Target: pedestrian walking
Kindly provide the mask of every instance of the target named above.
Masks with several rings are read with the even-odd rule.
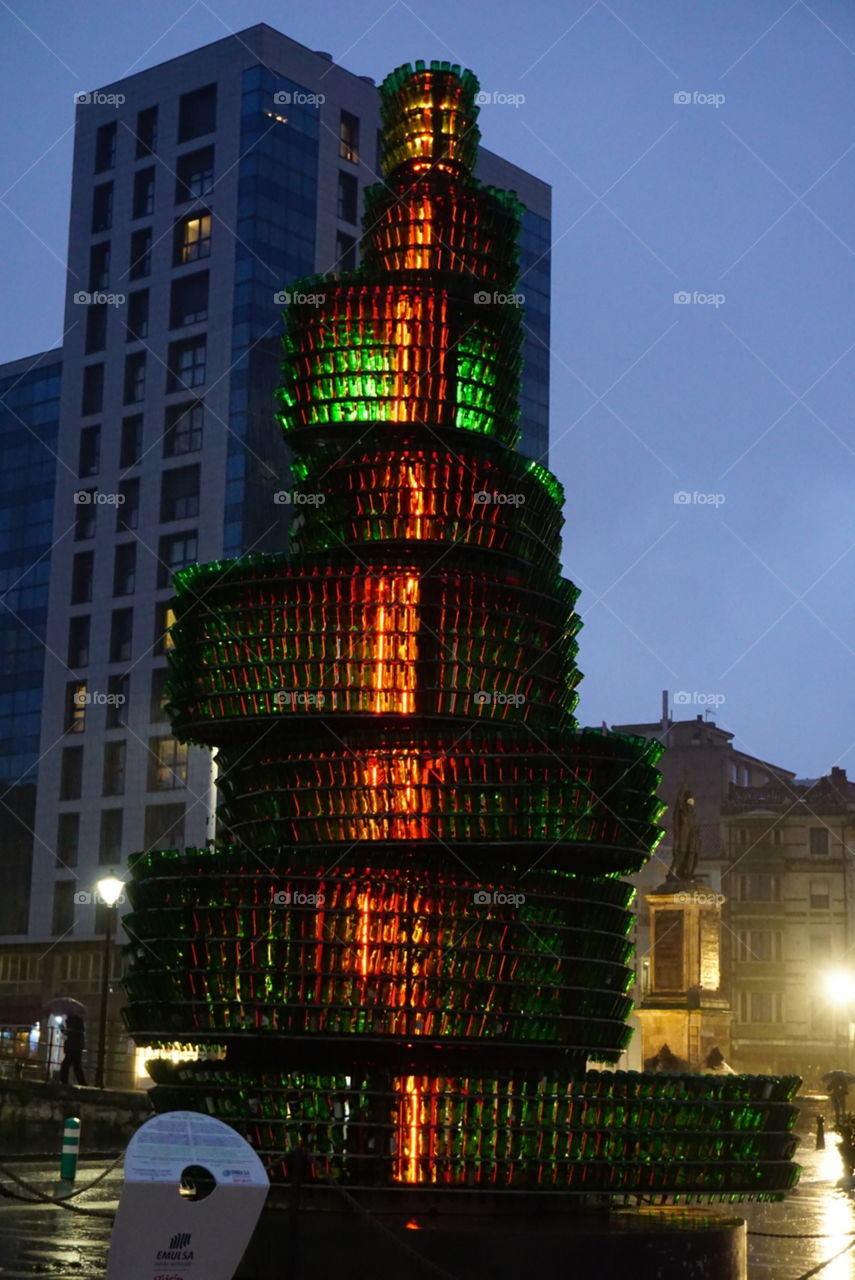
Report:
[[[733,1075],[737,1073],[734,1070],[726,1061],[719,1048],[715,1046],[709,1052],[704,1062],[703,1072],[707,1074],[728,1075]]]
[[[82,1056],[85,1046],[85,1031],[83,1019],[77,1015],[71,1014],[66,1017],[64,1031],[64,1056],[60,1066],[60,1082],[68,1083],[70,1073],[73,1069],[76,1083],[85,1086],[86,1080],[82,1064]]]

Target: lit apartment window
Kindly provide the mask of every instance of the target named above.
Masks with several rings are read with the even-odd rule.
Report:
[[[189,530],[185,532],[161,536],[159,544],[158,588],[169,587],[173,575],[180,569],[196,561],[197,557],[197,530]]]
[[[87,701],[87,683],[83,681],[74,681],[66,683],[65,716],[64,728],[67,733],[82,733],[85,729]]]
[[[149,227],[137,230],[132,233],[130,243],[128,279],[132,281],[148,277],[151,272],[151,253],[153,241],[153,230]]]
[[[73,933],[74,921],[74,895],[77,885],[77,880],[56,881],[54,888],[52,919],[52,935],[58,937],[63,937]]]
[[[344,171],[338,171],[338,189],[337,214],[339,219],[356,225],[358,214],[358,181],[355,175]]]
[[[73,670],[77,670],[88,665],[90,653],[90,615],[73,616],[69,623],[67,665]]]
[[[139,170],[134,174],[133,201],[133,208],[132,217],[136,219],[153,215],[154,209],[155,179],[155,170],[153,166],[148,168]]]
[[[143,415],[134,415],[123,420],[121,428],[120,457],[120,466],[125,469],[138,465],[142,451]]]
[[[149,330],[149,289],[142,289],[130,294],[128,298],[126,326],[126,341],[130,342],[147,338]]]
[[[204,384],[206,377],[206,364],[207,356],[206,337],[202,335],[182,342],[171,343],[168,348],[167,393],[184,390]]]
[[[95,187],[93,191],[93,208],[91,229],[93,234],[99,234],[110,230],[112,223],[113,197],[113,182],[106,182]]]
[[[155,625],[152,652],[156,655],[162,655],[170,651],[174,646],[174,642],[169,630],[176,621],[176,616],[173,604],[169,601],[161,601],[156,605],[155,618]]]
[[[135,587],[136,565],[136,542],[131,542],[117,544],[115,549],[114,570],[113,595],[118,596],[133,594]]]
[[[127,722],[127,714],[129,705],[130,683],[130,674],[125,673],[109,675],[107,688],[108,698],[106,707],[105,728],[110,729],[124,727]]]
[[[126,745],[125,740],[106,742],[104,749],[103,764],[103,777],[102,794],[112,796],[124,794],[125,781]]]
[[[106,345],[107,325],[107,303],[90,303],[86,309],[85,355],[89,355],[103,351]]]
[[[207,320],[208,314],[209,274],[206,270],[205,271],[182,276],[173,281],[171,288],[170,313],[170,328],[177,328]]]
[[[180,156],[176,164],[176,178],[175,203],[182,203],[191,199],[203,197],[212,191],[214,183],[214,146],[208,146]]]
[[[113,612],[111,622],[109,662],[125,662],[131,660],[132,647],[133,609],[120,609]]]
[[[174,235],[174,245],[173,262],[175,267],[209,257],[211,252],[211,239],[212,217],[210,212],[202,211],[181,219],[176,225]]]
[[[339,153],[342,158],[354,163],[358,163],[359,157],[359,118],[342,109],[340,117],[340,142]]]
[[[124,404],[130,404],[141,403],[145,398],[146,351],[139,351],[126,356],[125,363],[124,386]]]
[[[80,435],[79,461],[78,472],[79,477],[84,478],[97,475],[100,465],[101,425],[96,425],[83,428]]]
[[[117,505],[116,524],[116,531],[120,533],[137,529],[139,517],[140,483],[138,477],[119,481],[119,496],[120,500]]]
[[[202,446],[204,407],[202,400],[170,406],[166,411],[166,423],[163,444],[163,457],[172,457],[200,450]]]
[[[135,158],[140,159],[156,152],[157,140],[158,106],[152,106],[138,112],[137,118]]]
[[[162,472],[161,497],[160,518],[161,522],[169,522],[198,516],[199,505],[200,468],[196,465],[176,468]]]
[[[82,784],[83,746],[63,747],[61,761],[60,788],[59,800],[71,800],[80,799]]]
[[[89,603],[92,598],[94,563],[94,552],[86,551],[74,554],[72,566],[70,604],[76,604]]]
[[[56,857],[55,866],[70,869],[77,865],[79,849],[79,813],[64,813],[59,815],[57,825],[56,847],[55,851]]]
[[[105,291],[109,286],[110,263],[111,257],[111,241],[104,241],[92,246],[90,250],[89,277],[89,292]]]
[[[809,830],[809,842],[810,854],[813,856],[828,856],[829,852],[829,831],[827,827],[811,827]]]
[[[117,122],[112,122],[99,127],[96,134],[95,161],[95,172],[99,173],[115,168],[116,154]]]
[[[179,144],[214,131],[216,124],[217,87],[215,83],[181,95],[179,102],[178,139]]]
[[[81,403],[81,414],[90,415],[102,412],[103,406],[104,364],[92,364],[84,367]]]
[[[172,737],[151,737],[149,741],[149,769],[148,790],[171,790],[186,786],[188,745]]]

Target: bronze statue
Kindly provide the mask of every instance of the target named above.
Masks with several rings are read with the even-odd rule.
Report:
[[[679,880],[691,880],[694,876],[700,852],[700,837],[696,824],[695,797],[684,783],[680,788],[675,802],[672,827],[672,840],[673,846],[672,861],[669,876]]]

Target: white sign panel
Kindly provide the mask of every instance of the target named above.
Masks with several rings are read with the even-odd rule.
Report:
[[[269,1181],[261,1161],[247,1142],[223,1122],[199,1113],[178,1111],[156,1116],[139,1128],[131,1140],[125,1158],[125,1182],[112,1235],[106,1280],[231,1280],[252,1235],[267,1194]],[[209,1172],[216,1185],[206,1197],[192,1201],[180,1195],[179,1186],[183,1172],[192,1166]]]

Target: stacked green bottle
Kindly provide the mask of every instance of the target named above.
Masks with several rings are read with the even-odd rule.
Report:
[[[217,750],[222,844],[212,849],[150,852],[136,858],[130,891],[133,966],[127,981],[129,1026],[139,1045],[190,1044],[208,1060],[157,1067],[156,1106],[211,1109],[248,1135],[277,1179],[287,1179],[295,1146],[309,1147],[315,1167],[353,1185],[535,1188],[665,1195],[781,1194],[793,1182],[790,1086],[763,1081],[720,1096],[656,1081],[650,1100],[629,1076],[584,1073],[588,1060],[615,1064],[629,1037],[632,889],[623,878],[643,867],[660,836],[656,743],[577,727],[577,589],[559,575],[562,488],[548,471],[516,453],[521,334],[517,249],[520,207],[514,195],[483,187],[471,177],[478,141],[475,77],[437,63],[400,68],[383,84],[384,183],[368,192],[360,270],[299,283],[287,315],[280,422],[295,456],[291,552],[192,567],[177,575],[169,711],[178,737]]]

